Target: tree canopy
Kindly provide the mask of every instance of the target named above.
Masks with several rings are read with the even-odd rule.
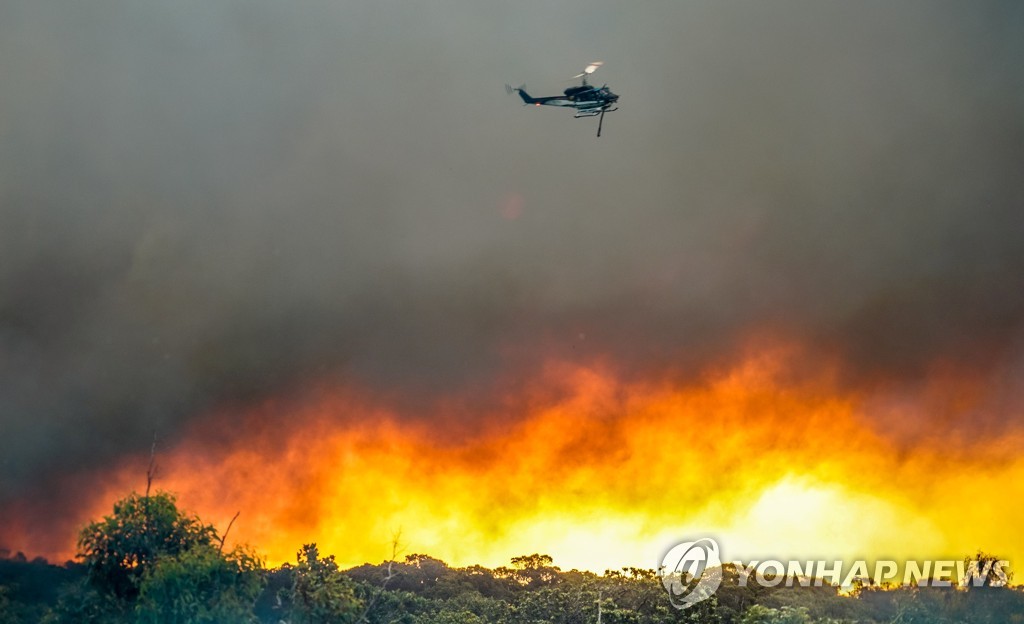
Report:
[[[560,569],[550,556],[536,553],[511,558],[510,565],[491,569],[477,565],[459,569],[424,553],[344,570],[313,543],[302,545],[293,562],[268,571],[249,547],[226,548],[214,526],[180,510],[173,495],[161,491],[149,496],[133,493],[116,503],[111,514],[84,527],[79,537],[81,563],[56,566],[22,556],[0,559],[0,624],[259,624],[588,624],[600,620],[600,624],[1024,624],[1024,591],[1019,587],[1003,587],[993,569],[998,557],[980,552],[965,563],[976,563],[978,582],[942,587],[897,587],[862,584],[849,594],[832,585],[776,587],[740,583],[736,567],[723,565],[722,583],[715,595],[685,610],[673,609],[654,570],[631,568],[598,573]]]

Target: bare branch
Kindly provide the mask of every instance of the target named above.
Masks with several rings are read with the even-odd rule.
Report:
[[[155,456],[157,444],[157,432],[154,430],[150,459],[146,474],[146,487],[145,496],[148,500],[150,493],[152,484],[157,472],[157,467],[155,459]]]
[[[396,575],[393,572],[393,565],[404,547],[400,547],[401,529],[399,529],[393,534],[392,541],[392,551],[391,558],[389,559],[387,568],[388,572],[382,583],[381,589],[385,588],[387,583]]]
[[[380,585],[372,594],[371,598],[366,604],[362,613],[356,621],[357,624],[368,623],[368,616],[373,607],[381,595],[385,590],[388,584],[397,574],[394,570],[394,565],[398,556],[405,547],[400,547],[401,529],[399,529],[393,534],[392,541],[392,551],[391,556],[387,563],[387,572]]]
[[[150,459],[146,474],[146,488],[144,500],[144,525],[143,529],[144,539],[148,544],[150,538],[151,519],[150,517],[149,500],[151,488],[156,472],[156,464],[155,457],[157,442],[157,432],[154,430]]]
[[[229,523],[225,531],[220,539],[219,551],[222,552],[224,547],[226,538],[232,527],[235,521],[240,515],[240,511],[238,511],[233,517]]]

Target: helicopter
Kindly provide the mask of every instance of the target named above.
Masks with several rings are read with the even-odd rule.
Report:
[[[600,61],[595,61],[587,66],[581,73],[572,78],[581,78],[581,85],[566,88],[562,96],[532,97],[525,90],[525,84],[515,89],[506,83],[506,91],[510,94],[517,92],[525,104],[533,104],[537,106],[546,106],[569,107],[576,109],[574,118],[600,116],[597,136],[600,137],[605,112],[612,112],[618,110],[616,106],[619,96],[611,91],[606,85],[599,87],[591,86],[586,79],[604,64]]]

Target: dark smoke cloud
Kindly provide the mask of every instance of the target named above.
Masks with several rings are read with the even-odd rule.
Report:
[[[167,439],[209,406],[284,393],[307,380],[338,377],[414,398],[465,391],[552,354],[566,358],[609,355],[629,368],[693,370],[758,327],[790,334],[844,358],[852,384],[890,378],[914,384],[940,359],[995,377],[999,389],[988,412],[1006,418],[1006,402],[1019,399],[1024,342],[1024,10],[1018,2],[705,3],[435,2],[427,4],[312,2],[45,3],[14,1],[0,9],[0,503],[42,494],[53,476],[103,465],[126,452],[144,452],[154,429]],[[596,58],[607,62],[600,74],[623,99],[598,141],[593,120],[576,121],[565,111],[524,109],[503,93],[502,82],[527,82],[536,93],[558,92],[572,73]]]

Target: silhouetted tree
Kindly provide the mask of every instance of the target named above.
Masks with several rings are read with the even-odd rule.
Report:
[[[962,586],[968,590],[979,587],[993,588],[1005,585],[1012,580],[1012,572],[1006,569],[1002,569],[998,564],[1002,561],[1000,557],[986,553],[980,550],[972,557],[964,558],[966,578],[960,580]]]
[[[226,553],[214,527],[178,510],[173,494],[159,492],[145,495],[132,494],[116,503],[112,514],[85,527],[79,537],[80,556],[86,568],[86,582],[67,587],[51,615],[52,622],[108,624],[127,622],[143,624],[193,624],[254,621],[253,607],[263,585],[262,562],[248,551],[240,547]]]
[[[90,582],[102,594],[108,594],[119,600],[131,601],[137,598],[143,577],[159,557],[179,555],[196,546],[213,546],[217,534],[213,526],[202,523],[198,517],[185,515],[178,510],[174,496],[163,491],[149,496],[142,496],[134,493],[114,504],[113,514],[100,521],[91,523],[81,531],[78,543],[81,557],[87,568]]]
[[[506,575],[528,589],[532,589],[553,584],[557,581],[560,568],[553,566],[553,559],[549,555],[534,554],[514,557],[510,560],[514,568],[500,568],[495,572]]]
[[[215,547],[199,544],[177,555],[159,557],[143,577],[136,611],[139,624],[216,624],[227,622],[242,624],[255,621],[254,605],[263,587],[262,563],[255,555],[240,547],[225,554]]]
[[[355,583],[339,570],[333,555],[321,559],[316,544],[306,544],[297,553],[298,564],[292,569],[293,583],[285,597],[290,606],[290,622],[294,624],[350,624],[358,621],[364,604],[356,595]]]

